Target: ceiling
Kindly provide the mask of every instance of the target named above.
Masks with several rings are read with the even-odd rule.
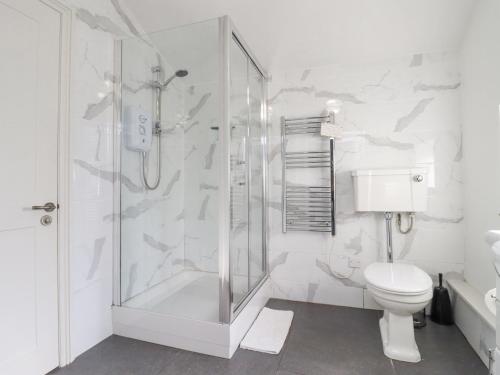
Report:
[[[263,66],[272,73],[277,69],[299,69],[330,64],[372,61],[418,53],[458,49],[468,24],[468,20],[479,0],[121,0],[134,14],[144,29],[149,32],[187,24],[225,15],[230,15],[243,37]]]

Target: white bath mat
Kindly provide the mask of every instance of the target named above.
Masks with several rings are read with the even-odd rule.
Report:
[[[272,354],[277,354],[281,351],[289,331],[293,317],[293,311],[274,310],[265,307],[261,312],[240,344],[240,348],[256,351]]]

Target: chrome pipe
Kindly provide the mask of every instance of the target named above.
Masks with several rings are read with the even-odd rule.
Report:
[[[331,117],[329,116],[313,116],[313,117],[295,118],[290,118],[286,119],[286,123],[299,121],[318,120],[327,120]]]
[[[312,124],[314,125],[310,125],[287,127],[285,129],[287,133],[292,132],[300,132],[310,130],[316,130],[321,128],[321,125],[319,124]]]
[[[415,213],[411,212],[409,213],[408,214],[409,220],[409,224],[407,228],[405,229],[402,228],[402,213],[398,213],[397,216],[397,225],[398,229],[401,234],[406,234],[410,233],[413,228],[414,224]]]
[[[320,204],[325,202],[290,202],[290,205],[293,210],[293,207],[302,207],[321,208],[327,208],[329,209],[330,207],[324,204]]]
[[[314,155],[288,155],[286,156],[287,160],[295,160],[314,159],[324,159],[328,157],[328,155],[324,154],[318,154]]]
[[[306,221],[297,221],[289,220],[287,221],[288,225],[298,227],[319,227],[323,228],[326,227],[330,227],[331,222],[321,221],[317,223],[313,223]]]
[[[314,126],[318,126],[320,125],[322,121],[308,121],[306,122],[300,122],[290,123],[286,123],[286,127],[288,128],[304,126],[308,126],[310,125]]]
[[[306,159],[308,158],[296,159],[287,159],[289,165],[290,164],[322,164],[330,162],[322,157],[320,158],[314,158]]]
[[[294,200],[300,199],[313,200],[315,201],[320,200],[330,199],[330,194],[324,195],[305,194],[301,195],[297,194],[287,194],[287,199]]]
[[[298,195],[320,195],[322,194],[329,197],[330,191],[331,190],[289,190],[285,193],[289,196]]]
[[[293,190],[287,190],[286,194],[287,193],[289,195],[298,195],[302,194],[306,195],[317,194],[323,194],[327,195],[330,194],[330,190],[316,189],[297,189]]]
[[[306,166],[327,167],[329,166],[327,165],[325,166],[325,164],[329,162],[323,160],[319,160],[317,161],[293,161],[295,162],[288,161],[287,163],[290,168],[297,167]]]
[[[392,225],[393,213],[391,212],[385,212],[384,217],[385,217],[386,229],[386,241],[387,259],[388,263],[393,263],[393,255],[392,234]]]
[[[313,134],[318,134],[320,133],[320,129],[319,127],[316,129],[312,129],[297,131],[292,131],[294,132],[287,131],[286,134],[289,135],[296,135]]]
[[[303,168],[326,168],[329,166],[327,165],[315,165],[307,166],[304,165],[300,166],[287,166],[286,169],[290,169]]]
[[[303,154],[323,154],[327,155],[328,153],[328,151],[309,151],[303,152],[304,151],[300,152],[286,152],[286,155]]]
[[[335,167],[334,160],[335,142],[335,138],[330,138],[330,191],[331,211],[331,215],[332,229],[331,233],[333,237],[336,233],[335,219],[336,205],[336,182]]]
[[[287,165],[286,154],[287,156],[286,148],[286,144],[287,140],[286,139],[285,124],[286,122],[284,117],[281,117],[280,121],[281,129],[281,151],[282,173],[282,232],[285,233],[287,232],[286,215],[287,209],[286,195],[286,191],[288,190],[287,186],[286,177],[286,169],[288,169]]]
[[[306,134],[311,133],[315,134],[321,131],[321,126],[315,126],[313,127],[309,127],[291,128],[287,128],[286,130],[286,134],[290,135],[299,134]]]
[[[287,161],[290,163],[302,163],[300,162],[309,163],[314,163],[329,162],[328,158],[324,156],[295,156],[293,157],[287,157]]]
[[[295,190],[287,190],[286,194],[287,193],[289,195],[297,195],[304,194],[302,195],[320,194],[324,194],[328,195],[330,192],[330,190],[317,190],[301,189],[297,189]]]
[[[287,156],[286,159],[291,162],[312,162],[329,161],[328,157],[324,155],[309,156],[305,155],[300,155],[302,156]]]
[[[331,226],[331,222],[325,220],[317,219],[313,219],[307,218],[305,219],[287,219],[288,226],[289,225],[304,225],[323,226]]]
[[[288,215],[287,213],[287,218],[292,219],[311,218],[318,218],[330,220],[330,215],[321,215],[317,213],[316,214],[312,214],[294,213],[289,213]],[[329,213],[327,212],[326,212],[327,214]]]
[[[326,233],[330,232],[330,228],[328,227],[293,227],[289,226],[288,229],[290,231],[303,231],[322,232],[326,232]]]

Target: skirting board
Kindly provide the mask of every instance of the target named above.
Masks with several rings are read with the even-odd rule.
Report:
[[[496,340],[495,317],[487,309],[481,294],[464,281],[460,280],[446,280],[452,292],[451,295],[455,323],[486,366],[488,366],[489,358],[489,349],[496,349]]]

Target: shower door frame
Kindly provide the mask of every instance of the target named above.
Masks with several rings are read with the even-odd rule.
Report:
[[[269,278],[268,253],[268,154],[267,84],[269,80],[268,75],[251,51],[246,43],[228,16],[218,17],[219,29],[219,113],[221,122],[219,162],[220,166],[218,206],[219,280],[219,324],[230,324],[251,300],[257,292]],[[263,173],[262,200],[263,213],[262,218],[262,244],[263,274],[261,278],[233,310],[232,303],[230,229],[230,201],[229,203],[231,181],[230,156],[231,129],[230,118],[230,48],[234,37],[250,61],[263,77],[261,118],[262,130],[262,169]],[[113,208],[113,306],[122,306],[121,295],[121,177],[122,117],[122,40],[116,40],[114,48],[114,72],[116,77],[121,77],[114,82],[114,116],[113,139],[114,169],[116,176],[113,186],[114,197]]]
[[[229,324],[235,319],[257,292],[269,278],[268,255],[268,163],[268,144],[267,91],[266,87],[269,80],[269,76],[236,28],[228,15],[219,18],[219,44],[221,61],[219,65],[220,92],[221,132],[221,173],[219,195],[219,304],[219,322]],[[262,218],[262,255],[264,272],[261,278],[237,305],[233,310],[232,304],[231,266],[230,219],[230,200],[226,198],[230,196],[231,179],[230,156],[231,132],[231,104],[230,99],[231,93],[230,70],[231,66],[230,55],[231,45],[233,38],[263,78],[261,118],[262,132],[262,178],[263,182],[262,191],[262,205],[263,209]]]
[[[115,78],[113,88],[114,93],[113,118],[113,170],[116,176],[113,183],[113,285],[113,306],[122,306],[121,295],[121,159],[122,137],[122,40],[115,40],[114,45],[114,72]]]

